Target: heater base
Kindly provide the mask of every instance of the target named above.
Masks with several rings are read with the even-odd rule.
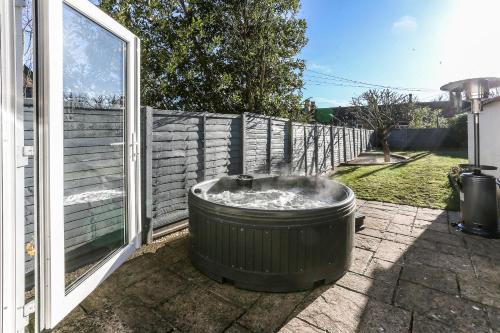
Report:
[[[498,232],[492,232],[487,230],[476,228],[471,228],[467,226],[463,223],[459,223],[455,225],[456,229],[464,233],[474,235],[480,236],[482,237],[494,239],[499,238],[499,236]]]

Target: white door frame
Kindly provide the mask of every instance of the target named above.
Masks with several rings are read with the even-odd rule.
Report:
[[[0,88],[1,120],[0,137],[1,141],[0,166],[1,173],[0,198],[1,221],[0,230],[0,280],[1,284],[0,295],[0,331],[7,332],[24,332],[25,323],[23,314],[25,277],[24,266],[24,164],[19,153],[24,145],[23,125],[22,121],[23,109],[22,79],[23,61],[23,52],[21,18],[21,13],[24,1],[5,0],[0,3]]]
[[[48,0],[39,2],[38,32],[39,40],[38,56],[39,74],[38,82],[40,86],[38,99],[41,111],[39,128],[40,134],[39,138],[40,212],[39,216],[40,234],[40,242],[44,246],[39,249],[40,261],[40,300],[39,305],[40,329],[51,329],[59,322],[132,254],[141,244],[140,227],[140,191],[139,140],[140,136],[139,115],[139,39],[87,0]],[[64,187],[62,174],[63,162],[63,32],[63,4],[66,4],[118,36],[127,43],[126,93],[127,127],[127,155],[130,157],[127,162],[128,175],[127,212],[128,243],[111,255],[66,294],[64,275],[64,211],[63,207]]]

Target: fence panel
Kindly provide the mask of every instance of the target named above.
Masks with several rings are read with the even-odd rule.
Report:
[[[289,174],[290,172],[289,166],[290,160],[290,128],[288,120],[282,119],[271,119],[271,137],[270,160],[271,165],[270,170],[272,174]]]
[[[204,170],[204,114],[187,115],[182,113],[154,110],[153,114],[152,133],[152,213],[154,229],[187,217],[187,191],[191,186],[204,179],[205,175]]]
[[[205,168],[205,179],[209,179],[218,178],[222,176],[237,174],[241,173],[242,163],[241,152],[240,148],[242,144],[241,117],[236,115],[213,115],[207,114],[205,117],[206,121],[205,126],[205,155],[206,159]]]
[[[291,145],[292,151],[291,157],[292,169],[292,174],[302,175],[306,174],[306,152],[305,148],[306,144],[306,134],[305,125],[301,123],[297,123],[293,122],[291,126],[292,126],[292,141]]]
[[[245,133],[246,165],[248,173],[267,173],[269,169],[268,165],[269,133],[269,122],[268,118],[259,115],[247,114]]]
[[[315,126],[307,124],[305,126],[305,134],[306,132],[305,141],[306,161],[307,175],[311,175],[315,174],[317,169],[316,164],[317,159],[315,145]]]
[[[362,145],[361,140],[362,140],[361,135],[361,130],[358,128],[356,128],[354,129],[355,133],[355,144],[356,148],[355,153],[356,158],[360,154],[362,149]]]

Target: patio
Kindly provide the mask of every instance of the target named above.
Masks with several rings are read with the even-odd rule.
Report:
[[[365,229],[356,234],[353,262],[349,272],[335,284],[322,286],[306,292],[279,294],[244,291],[227,284],[222,285],[212,281],[194,269],[187,258],[188,232],[184,230],[168,236],[140,249],[136,255],[113,274],[56,328],[55,332],[249,332],[368,332],[492,332],[500,328],[500,240],[489,240],[456,232],[449,224],[458,219],[458,212],[431,209],[377,202],[359,201],[359,210],[366,215]]]

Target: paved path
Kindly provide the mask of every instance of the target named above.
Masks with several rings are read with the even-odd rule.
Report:
[[[360,211],[366,215],[365,229],[356,234],[354,260],[349,272],[335,284],[322,286],[310,291],[294,293],[262,293],[239,290],[230,285],[213,282],[193,268],[187,258],[188,231],[182,231],[144,247],[96,290],[56,328],[57,332],[309,332],[500,332],[500,240],[488,240],[456,232],[449,224],[457,220],[458,213],[375,202],[360,202]]]

